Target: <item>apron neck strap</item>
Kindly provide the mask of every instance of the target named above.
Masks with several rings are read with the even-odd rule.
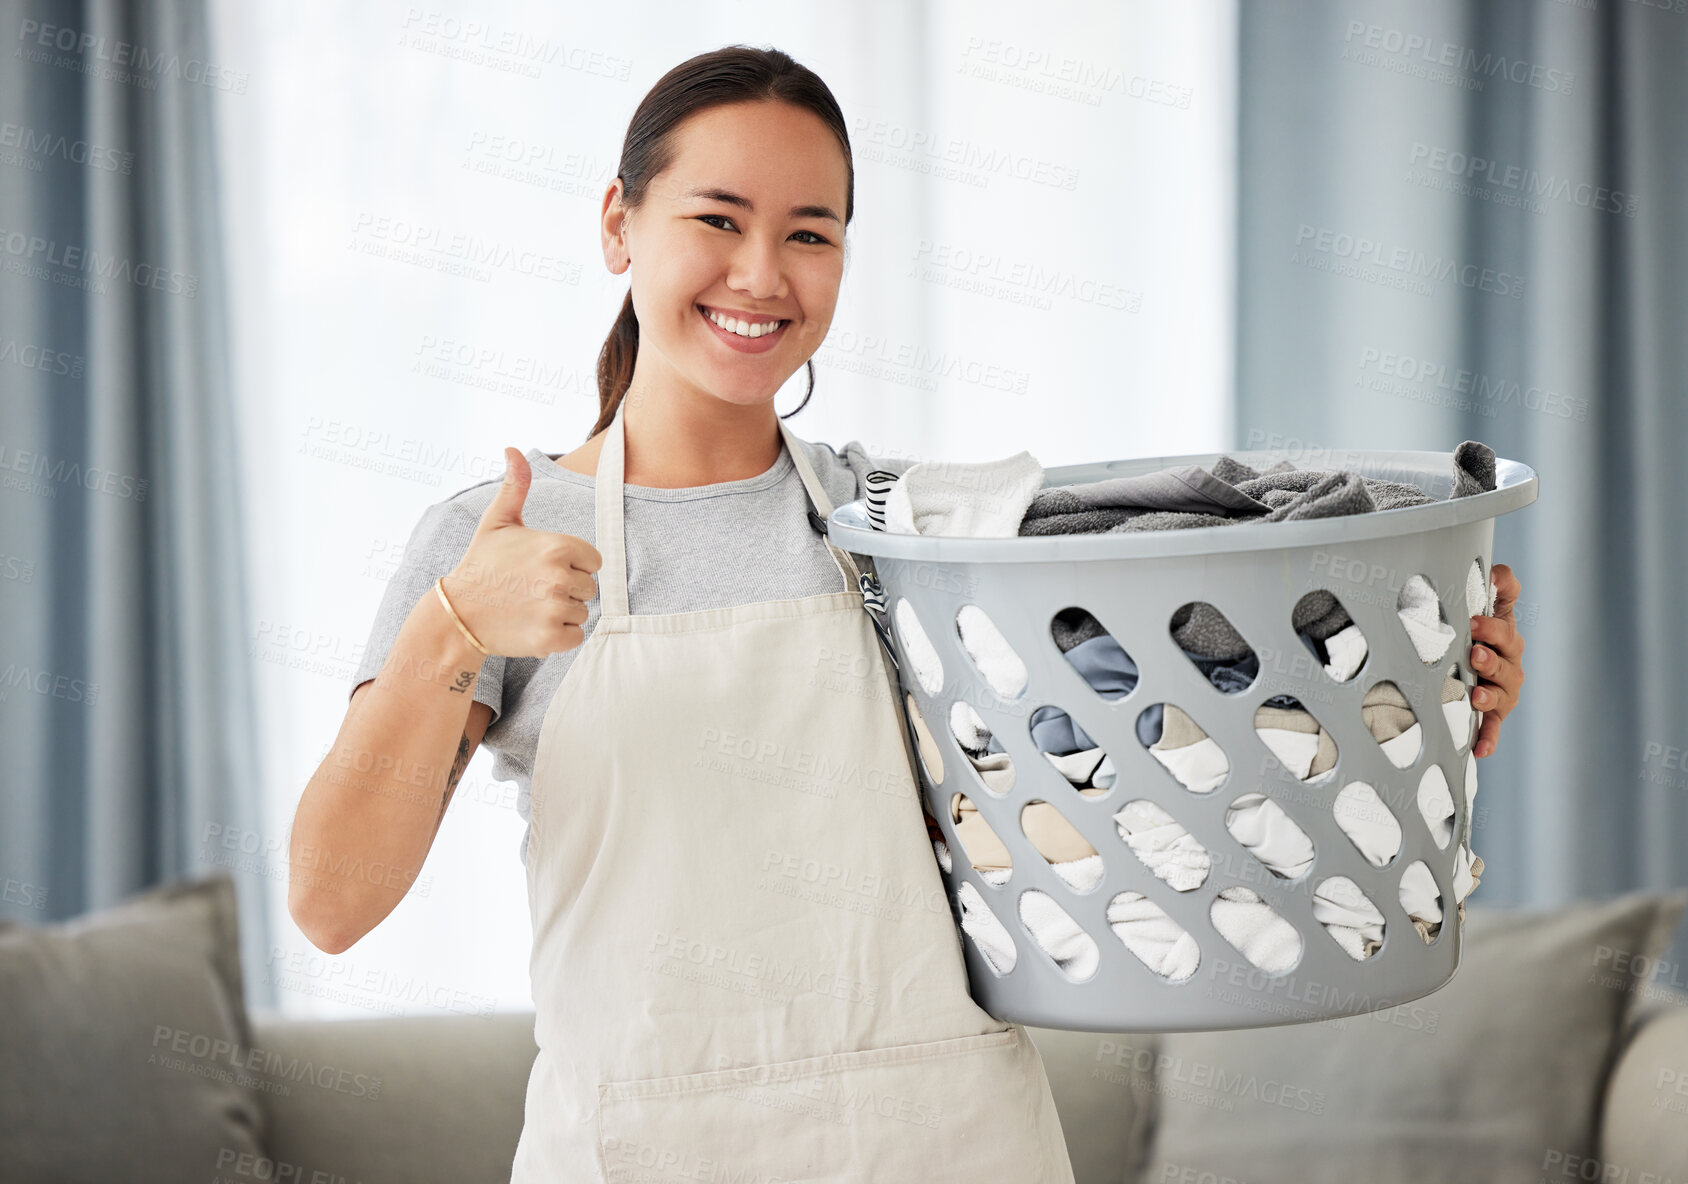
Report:
[[[596,547],[602,559],[598,582],[601,616],[628,616],[624,506],[625,439],[623,410],[626,398],[621,399],[607,428],[597,465],[595,481],[595,503]],[[824,522],[834,508],[798,439],[781,419],[778,423],[785,449],[791,456],[810,499]],[[837,547],[823,533],[822,538],[850,591],[859,590],[861,575],[849,554]]]

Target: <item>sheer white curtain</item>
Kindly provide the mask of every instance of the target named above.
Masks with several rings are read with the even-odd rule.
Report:
[[[491,753],[479,753],[456,794],[417,891],[354,948],[332,959],[311,948],[285,913],[285,857],[291,813],[343,717],[351,676],[396,555],[425,506],[502,471],[504,445],[563,452],[581,443],[597,412],[594,360],[628,282],[603,268],[596,219],[633,108],[656,78],[690,55],[730,43],[777,46],[820,73],[850,119],[857,183],[849,263],[833,331],[816,356],[817,392],[792,427],[809,440],[861,440],[874,455],[984,460],[1028,447],[1045,464],[1223,448],[1231,441],[1235,4],[858,3],[786,8],[734,3],[383,5],[213,4],[218,54],[250,71],[250,87],[219,110],[247,500],[267,749],[264,833],[243,837],[250,873],[267,878],[277,938],[260,973],[276,982],[284,1010],[305,1014],[461,1013],[528,1006],[528,925],[513,785],[490,781]],[[803,397],[801,370],[777,400],[783,412]],[[462,243],[502,259],[459,267]]]

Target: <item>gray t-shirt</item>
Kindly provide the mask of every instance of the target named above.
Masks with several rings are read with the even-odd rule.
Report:
[[[683,612],[848,589],[822,538],[807,521],[808,497],[790,454],[783,446],[775,463],[762,474],[739,480],[677,489],[624,484],[624,509],[629,611],[638,615]],[[438,577],[450,573],[463,558],[478,522],[503,479],[482,481],[428,507],[411,533],[400,564],[388,583],[348,696],[380,671],[409,613]],[[493,778],[517,783],[517,809],[524,822],[529,820],[531,772],[543,719],[555,691],[581,646],[543,658],[491,656],[484,658],[473,697],[493,709],[493,718],[481,743],[494,751]],[[534,475],[521,513],[525,526],[575,535],[596,546],[595,479],[562,467],[536,447],[525,452]],[[914,460],[870,458],[857,440],[837,451],[830,445],[804,441],[810,462],[835,506],[863,497],[862,478],[874,468],[903,473]],[[590,638],[601,608],[594,596],[582,631]],[[520,857],[526,862],[527,833],[524,828]]]

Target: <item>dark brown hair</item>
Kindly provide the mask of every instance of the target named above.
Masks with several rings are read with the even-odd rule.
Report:
[[[623,181],[622,208],[633,211],[643,204],[650,181],[670,165],[677,154],[675,131],[687,117],[709,108],[738,102],[774,100],[813,111],[834,133],[846,158],[847,186],[844,220],[847,227],[853,215],[853,161],[844,117],[832,93],[818,75],[778,49],[733,45],[695,56],[670,70],[654,85],[635,110],[626,133],[617,176]],[[607,427],[630,384],[638,348],[639,329],[630,289],[598,358],[597,375],[601,410],[588,438]],[[803,401],[783,419],[803,408],[813,391],[815,379],[812,357],[806,364],[809,384]]]

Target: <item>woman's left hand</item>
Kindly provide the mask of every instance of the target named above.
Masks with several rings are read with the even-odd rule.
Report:
[[[1480,758],[1490,756],[1495,749],[1501,724],[1516,706],[1524,677],[1521,661],[1525,643],[1516,628],[1514,607],[1522,586],[1506,564],[1494,564],[1492,572],[1497,593],[1494,616],[1471,616],[1471,661],[1481,679],[1471,692],[1472,706],[1483,714],[1473,753]]]

